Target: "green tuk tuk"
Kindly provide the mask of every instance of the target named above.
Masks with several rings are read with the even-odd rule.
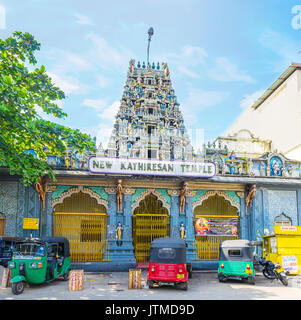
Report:
[[[15,244],[16,242],[21,240],[23,238],[18,237],[6,236],[0,236],[0,265],[6,268],[7,268],[8,263],[12,258],[13,253]]]
[[[8,266],[11,270],[12,277],[11,281],[12,285],[12,292],[17,295],[22,293],[25,287],[25,283],[34,284],[38,284],[46,282],[50,282],[57,278],[61,277],[65,280],[68,280],[71,267],[70,253],[69,248],[69,243],[67,239],[63,237],[48,237],[46,238],[31,238],[16,242],[12,260],[8,262]]]
[[[218,278],[221,283],[229,279],[234,279],[247,280],[251,284],[255,284],[255,272],[253,262],[253,253],[250,240],[226,240],[221,242],[219,248],[219,255]]]

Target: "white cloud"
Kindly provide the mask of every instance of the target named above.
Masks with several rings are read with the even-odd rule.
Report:
[[[259,90],[251,94],[246,94],[245,93],[244,98],[240,103],[240,107],[243,109],[245,109],[252,106],[255,101],[266,91],[264,90]]]
[[[53,72],[47,72],[47,73],[52,80],[53,83],[67,94],[68,94],[75,91],[79,89],[80,87],[77,85],[75,83],[71,77],[62,76]]]
[[[90,53],[90,57],[93,57],[95,64],[104,69],[118,69],[122,68],[123,69],[127,67],[130,59],[134,57],[134,54],[130,51],[128,49],[122,48],[117,49],[110,45],[106,40],[95,33],[90,33],[86,36],[91,41],[93,45],[93,49]]]
[[[187,121],[191,124],[197,123],[199,114],[203,109],[217,105],[228,97],[228,93],[221,91],[206,91],[198,89],[190,88],[188,97],[184,101],[182,105],[182,110],[185,122]]]
[[[4,5],[0,4],[0,29],[4,29],[2,30],[6,29],[6,7]]]
[[[96,111],[97,112],[101,111],[107,108],[108,104],[108,100],[106,99],[85,99],[82,104],[83,105],[89,107],[90,107]]]
[[[76,13],[72,15],[76,18],[76,23],[83,25],[93,25],[93,23],[91,19],[86,16],[85,16],[81,14]]]
[[[61,73],[70,72],[77,71],[75,72],[82,71],[94,71],[93,64],[88,60],[86,55],[83,56],[73,52],[69,52],[64,50],[58,49],[51,49],[53,50],[48,50],[46,53],[48,59],[56,61],[55,62],[55,69],[61,72]]]
[[[189,45],[184,45],[181,49],[179,53],[169,53],[162,55],[153,57],[155,61],[167,62],[169,65],[174,64],[179,72],[188,76],[192,78],[200,78],[199,74],[196,72],[191,70],[191,68],[195,68],[201,65],[204,65],[208,56],[206,52],[203,48],[198,47]]]
[[[250,83],[254,82],[254,79],[240,71],[237,66],[230,62],[227,58],[223,57],[219,57],[219,58],[214,59],[214,63],[213,67],[209,69],[207,73],[209,77],[215,80],[225,82],[238,81]]]
[[[115,101],[111,104],[108,103],[108,99],[85,99],[82,104],[83,105],[89,107],[93,109],[97,112],[97,116],[101,119],[106,121],[106,124],[111,123],[112,126],[115,119],[115,115],[117,114],[120,104],[120,100]]]
[[[109,80],[109,79],[101,75],[97,75],[97,78],[99,86],[103,88],[107,87],[110,81]]]
[[[112,126],[115,119],[115,115],[117,114],[120,104],[120,101],[116,101],[111,104],[111,105],[106,108],[100,113],[97,115],[103,120],[109,121]]]
[[[120,101],[115,101],[111,104],[108,104],[106,99],[86,99],[82,104],[89,107],[93,108],[97,112],[97,116],[101,119],[99,125],[92,127],[85,128],[82,130],[92,136],[96,136],[97,140],[97,146],[101,142],[105,149],[108,142],[112,132],[113,125],[115,121],[115,116],[117,113],[120,105]]]
[[[292,62],[296,62],[300,61],[301,57],[298,53],[301,49],[301,44],[300,40],[292,39],[277,32],[270,30],[265,30],[261,35],[259,41],[261,45],[275,53],[280,59],[276,61],[269,62],[274,72],[283,72]]]
[[[58,71],[50,71],[48,72],[47,73],[50,78],[51,78],[53,83],[63,91],[67,95],[71,93],[81,94],[83,93],[87,93],[90,89],[90,87],[81,83],[77,78],[61,73]]]

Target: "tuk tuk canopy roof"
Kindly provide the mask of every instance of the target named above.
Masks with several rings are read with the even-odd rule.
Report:
[[[70,255],[69,242],[67,238],[63,237],[45,237],[41,239],[41,240],[48,243],[58,243],[63,244],[64,248],[64,257],[69,257]]]
[[[177,248],[186,248],[186,244],[184,240],[180,239],[166,237],[164,238],[157,238],[153,240],[151,244],[151,248],[160,248],[164,247]]]
[[[220,247],[223,248],[230,248],[237,247],[242,248],[247,247],[251,247],[251,244],[250,240],[245,240],[239,239],[237,240],[225,240],[220,243]]]
[[[237,260],[240,261],[253,261],[253,253],[251,243],[251,241],[247,240],[226,240],[222,242],[221,241],[219,248],[219,260],[222,261],[232,260],[233,261]]]

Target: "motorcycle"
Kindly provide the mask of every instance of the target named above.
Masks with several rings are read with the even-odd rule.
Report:
[[[266,259],[267,254],[263,257],[262,257],[258,260],[259,264],[263,267],[262,271],[264,276],[268,279],[273,280],[275,279],[280,280],[283,285],[287,286],[288,284],[287,277],[286,277],[289,273],[289,272],[284,270],[280,265],[278,262],[273,263],[272,261]]]

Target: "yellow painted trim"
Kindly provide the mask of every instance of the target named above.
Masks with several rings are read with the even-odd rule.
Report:
[[[107,214],[105,213],[90,213],[74,212],[53,212],[53,214],[58,215],[94,215],[107,216]]]
[[[169,217],[169,215],[165,214],[132,214],[135,216],[164,216]]]
[[[57,177],[57,182],[51,182],[50,185],[64,185],[91,186],[96,186],[111,187],[116,185],[118,176],[114,177],[100,177],[93,179],[85,177],[83,178],[73,177],[65,178]],[[229,191],[245,191],[245,185],[238,183],[223,183],[202,181],[198,181],[186,179],[190,190],[206,190]],[[178,189],[182,189],[182,181],[173,181],[172,176],[170,181],[151,181],[146,178],[140,181],[128,179],[123,176],[123,184],[124,188],[131,187],[136,188],[140,187],[143,188],[155,188]]]
[[[194,215],[194,217],[211,217],[224,219],[225,218],[239,218],[239,216],[237,215],[213,215],[208,214],[204,215]]]

